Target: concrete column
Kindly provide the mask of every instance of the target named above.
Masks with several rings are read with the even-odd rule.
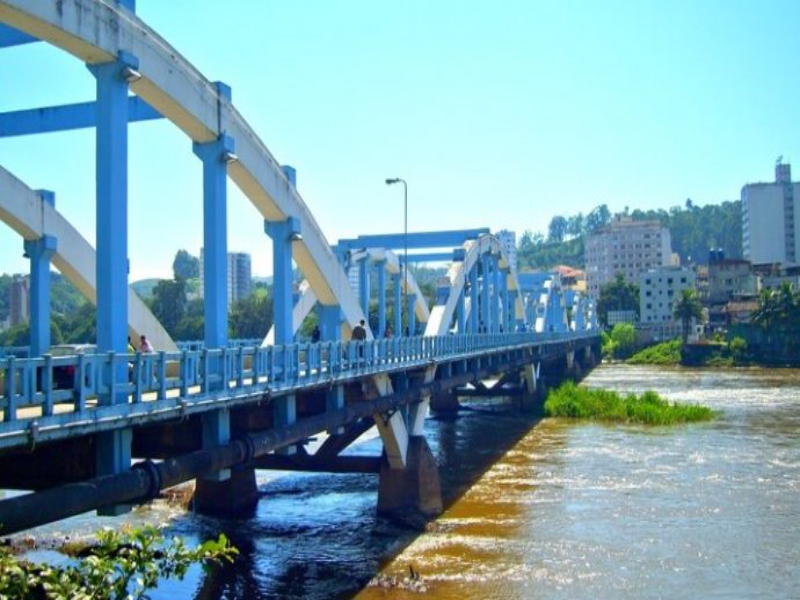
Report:
[[[341,309],[339,305],[318,305],[318,315],[320,323],[320,328],[321,340],[328,342],[337,342],[341,340]],[[344,387],[341,385],[335,385],[326,391],[326,411],[331,412],[340,410],[345,407],[344,392]],[[329,434],[334,435],[343,433],[344,427],[329,431]]]
[[[235,157],[234,139],[223,135],[210,142],[193,144],[193,152],[202,161],[203,185],[203,234],[204,340],[205,348],[209,350],[226,349],[228,344],[227,241],[227,171],[228,161]],[[213,448],[230,442],[230,414],[228,410],[214,410],[201,415],[203,448]],[[209,390],[216,391],[226,388],[225,366],[221,357],[216,355],[209,357],[207,376],[218,378],[208,383]],[[230,470],[226,469],[208,475],[204,479],[212,481],[226,481],[230,476]],[[217,92],[230,101],[232,92],[225,84],[217,83]],[[203,505],[204,500],[198,500],[198,506]]]
[[[128,277],[129,267],[127,253],[128,229],[128,82],[137,78],[138,60],[128,53],[120,52],[119,56],[110,62],[87,66],[96,79],[96,247],[97,348],[99,353],[127,354],[128,304]],[[98,434],[96,440],[97,475],[107,475],[129,470],[131,460],[131,429]],[[127,384],[127,365],[124,360],[104,371],[104,380],[114,386]],[[127,393],[111,391],[100,394],[98,401],[101,405],[123,404],[127,402]],[[104,510],[102,514],[120,514],[129,508],[121,506]]]
[[[273,242],[273,305],[275,340],[276,345],[289,345],[293,343],[293,307],[292,300],[293,284],[292,261],[292,243],[300,238],[300,222],[296,217],[290,217],[284,221],[276,222],[265,222],[265,230]],[[274,427],[291,424],[296,421],[296,406],[294,394],[274,399]],[[297,450],[292,446],[281,450],[282,454],[292,454]]]
[[[463,335],[466,331],[466,312],[465,291],[463,288],[459,294],[456,307],[456,315],[457,331],[458,335]]]
[[[364,317],[367,323],[369,323],[370,293],[370,269],[371,265],[369,256],[367,256],[359,263],[359,296]]]
[[[482,279],[481,312],[481,324],[483,333],[487,333],[492,330],[491,317],[491,265],[491,254],[485,254],[481,256]]]
[[[479,301],[478,272],[478,262],[475,263],[469,273],[470,293],[471,305],[469,317],[469,333],[474,334],[478,332],[479,320]]]
[[[394,336],[403,336],[402,321],[403,312],[402,299],[402,279],[400,275],[397,275],[394,279]]]
[[[57,241],[55,237],[50,235],[45,235],[37,240],[25,240],[24,245],[24,250],[30,261],[30,353],[33,358],[43,355],[49,348],[51,344],[50,333],[50,317],[51,313],[50,292],[50,267],[51,259],[57,248]],[[38,193],[42,200],[54,207],[55,199],[53,192],[39,191]]]
[[[381,260],[376,262],[378,277],[378,339],[383,338],[386,330],[386,289],[387,285],[386,280],[386,260]]]
[[[427,521],[441,513],[443,509],[439,476],[435,458],[423,436],[409,437],[406,468],[400,469],[392,469],[385,458],[381,467],[378,498],[378,514],[399,521],[406,525],[422,529]]]
[[[406,296],[408,315],[408,324],[409,336],[413,336],[416,335],[417,324],[416,319],[415,308],[416,296],[413,294],[409,294]]]

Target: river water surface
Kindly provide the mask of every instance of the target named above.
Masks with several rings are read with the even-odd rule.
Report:
[[[403,600],[413,598],[581,599],[610,598],[800,598],[800,372],[788,370],[686,370],[613,365],[597,368],[584,384],[626,391],[653,389],[673,400],[703,403],[721,411],[720,418],[710,423],[662,428],[574,423],[546,419],[535,424],[503,405],[480,404],[454,421],[428,419],[427,433],[442,474],[447,511],[421,536],[397,530],[375,517],[377,477],[368,475],[291,474],[261,483],[262,498],[255,518],[227,522],[188,515],[173,517],[170,529],[194,541],[226,532],[242,553],[234,566],[206,574],[195,568],[183,583],[165,582],[151,597],[157,599],[182,597],[202,599],[343,598]],[[378,453],[380,442],[376,438],[359,444],[355,452]],[[418,583],[409,582],[409,565],[421,576]]]

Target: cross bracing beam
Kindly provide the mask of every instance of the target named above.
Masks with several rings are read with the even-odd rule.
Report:
[[[97,123],[97,102],[84,102],[66,105],[47,107],[0,113],[0,138],[91,128],[95,127]],[[162,115],[150,105],[140,98],[133,96],[128,98],[128,122],[137,122],[162,119]]]
[[[37,38],[11,27],[0,23],[0,48],[4,48],[22,45],[32,43],[39,41]]]
[[[483,235],[490,233],[488,227],[479,229],[423,232],[408,233],[407,239],[404,233],[392,234],[363,235],[356,238],[340,240],[337,247],[341,250],[368,248],[382,248],[396,250],[405,248],[407,243],[408,249],[452,248],[461,246],[469,240],[474,240]]]
[[[463,259],[463,250],[459,249],[451,252],[435,252],[412,254],[408,255],[408,263],[443,262],[451,262]],[[400,254],[399,259],[401,263],[405,263],[405,256]]]

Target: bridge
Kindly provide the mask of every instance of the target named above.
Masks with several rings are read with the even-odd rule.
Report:
[[[196,479],[195,506],[199,512],[235,514],[251,510],[257,501],[255,469],[286,469],[379,473],[378,510],[386,515],[431,517],[442,510],[435,458],[425,442],[423,423],[429,411],[457,411],[459,396],[512,396],[528,411],[540,405],[544,387],[566,377],[578,378],[597,361],[599,340],[592,301],[562,289],[556,276],[524,286],[496,236],[486,229],[358,236],[331,245],[298,193],[296,169],[279,164],[233,104],[229,85],[210,81],[136,15],[134,0],[0,0],[0,47],[47,42],[85,64],[96,81],[96,97],[88,102],[0,114],[0,138],[92,127],[96,135],[96,249],[57,210],[55,192],[33,189],[0,166],[0,218],[22,237],[31,267],[31,347],[7,352],[0,359],[0,488],[34,491],[0,501],[0,533],[8,534],[93,510],[113,516],[154,498],[165,488]],[[204,340],[177,344],[128,283],[128,128],[137,122],[165,118],[186,134],[203,170]],[[227,180],[234,182],[259,211],[273,249],[273,327],[264,340],[227,339]],[[55,266],[96,306],[97,338],[94,351],[66,357],[50,354],[50,266]],[[443,265],[431,307],[409,266],[420,261]],[[377,427],[384,446],[381,456],[355,457],[342,453],[371,427]],[[127,336],[147,335],[157,352],[128,354]],[[318,322],[319,339],[305,340],[298,331],[311,314]],[[352,329],[363,319],[367,339],[352,340]],[[304,279],[295,295],[295,268]]]

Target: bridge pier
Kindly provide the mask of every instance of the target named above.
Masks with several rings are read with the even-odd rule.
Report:
[[[462,408],[457,395],[454,389],[453,391],[441,392],[431,396],[430,405],[430,409],[434,414],[443,415],[451,415],[457,413]]]
[[[258,503],[258,492],[254,468],[250,466],[244,466],[231,469],[229,478],[223,481],[219,481],[207,479],[198,479],[193,500],[193,507],[198,513],[215,516],[246,516],[252,514]]]
[[[422,529],[427,521],[442,513],[443,507],[440,482],[437,464],[424,436],[411,436],[408,441],[407,459],[405,468],[392,468],[389,461],[384,457],[381,464],[377,506],[378,514],[412,527]]]

